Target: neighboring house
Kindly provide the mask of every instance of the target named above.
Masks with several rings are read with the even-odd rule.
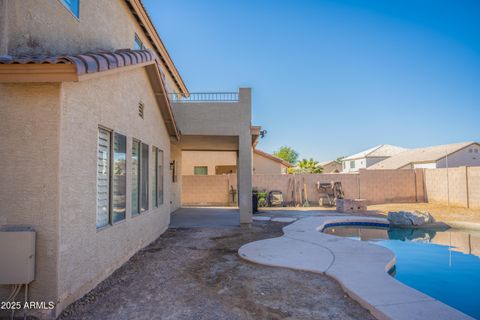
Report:
[[[182,175],[219,175],[224,174],[237,173],[237,155],[233,152],[209,151],[184,151],[182,157]],[[252,174],[286,174],[289,167],[293,166],[284,160],[270,154],[253,148],[253,161]]]
[[[252,222],[252,145],[259,133],[251,128],[251,90],[243,87],[238,93],[218,94],[190,94],[143,6],[139,0],[77,1],[22,0],[18,1],[0,1],[0,116],[2,122],[0,129],[0,226],[31,226],[36,232],[35,280],[29,284],[29,301],[55,301],[54,310],[28,310],[29,315],[50,319],[57,317],[64,308],[96,286],[140,249],[154,240],[168,228],[171,212],[181,205],[182,150],[232,151],[238,155],[237,177],[239,194],[240,222]],[[10,286],[0,285],[0,297],[8,297]],[[5,310],[0,310],[0,318],[6,316]]]
[[[480,166],[480,144],[476,142],[470,141],[471,142],[466,142],[444,145],[427,147],[423,148],[410,149],[389,158],[370,167],[369,169],[404,169],[427,168],[440,168],[466,166]]]
[[[280,158],[268,153],[262,151],[255,148],[253,151],[253,174],[287,174],[287,169],[294,166],[292,164]]]
[[[350,156],[346,157],[342,159],[342,172],[344,173],[357,172],[361,169],[367,168],[377,163],[397,154],[406,150],[405,148],[400,147],[386,144],[382,144],[369,149]]]
[[[323,168],[322,173],[326,174],[331,173],[338,173],[342,171],[342,166],[341,162],[334,160],[330,161],[327,161],[319,163],[319,165]]]

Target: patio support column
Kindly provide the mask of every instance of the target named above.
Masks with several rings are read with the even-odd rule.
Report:
[[[240,223],[252,223],[252,155],[251,134],[244,134],[239,136],[238,171],[237,169],[238,187],[238,196],[240,215]]]

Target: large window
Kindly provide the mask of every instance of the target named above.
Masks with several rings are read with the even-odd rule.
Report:
[[[79,18],[79,13],[80,7],[79,9],[80,4],[80,0],[60,0],[61,3],[77,18]]]
[[[140,183],[141,181],[141,189],[140,187],[141,195],[141,201],[140,212],[147,211],[149,207],[148,200],[149,200],[148,193],[148,187],[149,169],[148,171],[149,165],[149,150],[148,145],[142,143],[141,162],[140,170],[141,176]]]
[[[147,210],[148,210],[148,177],[149,173],[148,169],[149,159],[149,154],[148,145],[144,144],[134,138],[132,146],[132,211],[132,215],[136,215]]]
[[[208,175],[208,167],[206,166],[195,166],[194,169],[194,175]]]
[[[140,164],[139,166],[140,156],[140,141],[134,139],[132,145],[132,195],[131,199],[132,205],[131,211],[132,215],[139,214],[139,197],[140,183],[139,185],[140,178],[139,174],[140,170]]]
[[[101,228],[106,226],[125,219],[126,199],[126,137],[103,128],[99,128],[98,134],[97,169],[97,206],[96,227]]]
[[[110,162],[111,132],[105,129],[99,128],[98,137],[97,169],[97,204],[96,227],[101,228],[109,224],[110,192]]]
[[[155,168],[153,184],[152,185],[152,192],[153,206],[157,207],[163,204],[164,201],[163,196],[164,166],[164,160],[163,151],[156,147],[153,147],[154,161]]]
[[[126,213],[126,137],[123,135],[114,132],[113,160],[112,195],[112,222],[114,223],[125,219]]]
[[[355,161],[350,161],[350,168],[353,169],[355,168]]]

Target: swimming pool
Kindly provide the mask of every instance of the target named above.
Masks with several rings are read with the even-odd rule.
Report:
[[[442,230],[430,229],[387,228],[379,226],[361,226],[338,225],[325,228],[323,232],[338,236],[372,242],[390,249],[396,254],[395,268],[391,274],[400,281],[473,317],[480,319],[480,232],[455,229]]]

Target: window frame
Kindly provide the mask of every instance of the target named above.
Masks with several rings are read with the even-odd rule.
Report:
[[[351,169],[355,169],[356,165],[355,167],[355,160],[351,160],[350,163],[350,167]]]
[[[63,6],[75,19],[79,21],[80,19],[80,1],[82,0],[78,0],[77,5],[76,11],[78,12],[78,15],[75,13],[73,8],[66,2],[68,0],[58,0]]]
[[[98,192],[98,167],[99,143],[100,131],[108,132],[109,136],[108,157],[108,201],[108,217],[106,225],[99,226],[95,223],[96,230],[102,230],[108,227],[125,221],[126,219],[127,202],[125,198],[125,213],[124,218],[114,222],[113,211],[113,196],[114,164],[115,148],[114,144],[115,140],[115,135],[119,135],[125,138],[125,145],[127,142],[127,136],[121,133],[114,130],[101,125],[99,125],[97,131],[97,143],[96,154],[97,158],[96,173],[96,220],[98,217],[98,199],[99,201]],[[125,157],[125,179],[126,181],[127,169],[127,157]],[[125,196],[126,198],[127,192],[127,187],[125,182]],[[125,151],[125,155],[127,154]]]
[[[110,194],[111,202],[110,216],[111,224],[112,225],[119,223],[126,220],[127,212],[127,184],[128,178],[127,180],[128,168],[127,164],[128,152],[128,137],[121,133],[112,130],[112,134],[111,141],[112,139],[111,152],[111,169],[110,167],[111,175],[111,190]],[[124,151],[125,157],[125,178],[124,176],[125,182],[124,190],[125,202],[124,206],[125,212],[123,218],[114,222],[114,214],[113,210],[114,206],[114,192],[113,188],[114,184],[115,173],[113,172],[115,168],[115,139],[116,135],[123,137],[125,141],[125,153]]]
[[[134,40],[134,44],[133,49],[136,50],[144,50],[145,48],[143,41],[140,38],[136,32],[135,31]],[[137,47],[138,45],[138,49]]]
[[[141,142],[141,159],[140,172],[141,176],[140,183],[141,186],[140,191],[140,213],[147,213],[150,209],[150,184],[149,186],[150,180],[150,149],[148,144]],[[145,158],[144,151],[147,153]],[[147,178],[145,182],[143,178]],[[144,200],[147,200],[145,205]],[[142,188],[145,187],[146,191]],[[146,175],[145,172],[145,168],[146,170]]]
[[[152,150],[154,157],[153,162],[154,160],[154,171],[153,173],[154,177],[152,187],[153,185],[152,191],[152,205],[154,208],[158,208],[164,204],[164,178],[165,162],[164,151],[156,146],[152,146]],[[161,170],[159,167],[159,163],[161,160]],[[160,192],[162,195],[161,200],[159,196]],[[161,176],[161,182],[159,179]],[[160,156],[161,153],[161,158]]]
[[[193,171],[194,176],[208,176],[208,166],[194,166]],[[198,169],[202,168],[200,169],[205,169],[205,174],[197,174],[196,171],[197,167]]]
[[[131,217],[135,217],[148,212],[150,209],[150,194],[149,196],[150,188],[149,184],[150,182],[150,151],[149,153],[150,147],[146,142],[145,144],[141,139],[132,138],[132,146],[130,154],[132,161],[133,165],[133,150],[134,144],[138,143],[139,147],[138,151],[137,170],[137,175],[138,179],[137,184],[137,204],[136,211],[133,211],[133,189],[131,191],[131,200],[130,213]],[[143,150],[144,152],[143,146],[146,146],[147,154],[147,159],[146,168],[147,174],[146,176],[147,180],[145,185],[147,190],[146,191],[146,207],[142,212],[142,193],[144,189],[143,186],[143,173],[142,164],[144,159]],[[133,187],[133,178],[131,181],[131,186]]]
[[[132,163],[132,178],[130,182],[132,188],[131,191],[131,200],[130,213],[131,217],[134,217],[140,215],[140,181],[141,179],[140,174],[141,168],[140,170],[141,148],[141,140],[134,138],[132,138],[132,142],[130,155]],[[136,175],[137,179],[136,188],[137,192],[136,197],[136,210],[134,213],[133,208],[133,198],[134,200],[133,193],[133,176],[133,166],[134,162],[133,155],[134,145],[138,143],[138,154]]]
[[[95,224],[96,230],[101,230],[111,225],[110,215],[111,209],[111,164],[112,164],[111,149],[112,142],[113,130],[102,126],[98,126],[97,132],[96,151],[96,216],[96,220]],[[108,149],[108,177],[107,175],[108,195],[107,199],[108,201],[108,214],[107,223],[104,225],[98,226],[99,206],[99,162],[100,140],[100,134],[102,130],[108,133],[109,136],[108,139],[109,144]]]

